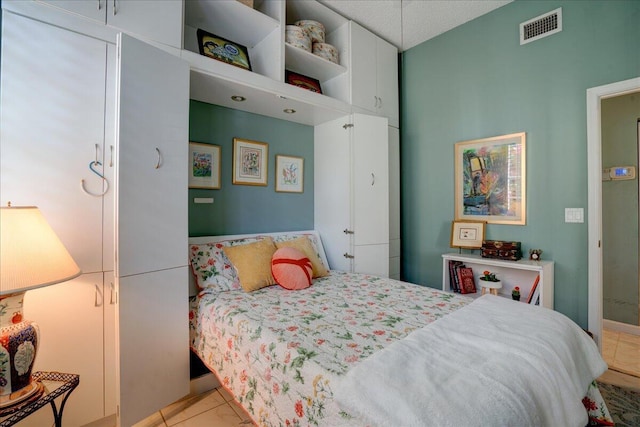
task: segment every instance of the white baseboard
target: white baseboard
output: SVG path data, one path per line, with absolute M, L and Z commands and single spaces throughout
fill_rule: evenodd
M 210 373 L 197 377 L 190 380 L 190 395 L 198 395 L 203 393 L 214 389 L 220 387 L 220 383 L 215 375 Z
M 603 328 L 608 329 L 613 331 L 622 332 L 634 335 L 640 335 L 640 326 L 637 326 L 611 320 L 603 319 Z

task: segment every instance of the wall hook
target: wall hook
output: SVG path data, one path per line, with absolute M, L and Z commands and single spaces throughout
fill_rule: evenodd
M 81 189 L 87 194 L 91 196 L 98 197 L 102 197 L 107 193 L 109 189 L 109 185 L 108 181 L 101 172 L 93 168 L 96 166 L 102 166 L 102 163 L 98 161 L 93 161 L 89 163 L 89 169 L 95 174 L 102 179 L 105 186 L 104 191 L 99 194 L 95 194 L 88 191 L 85 187 L 85 180 L 81 178 Z

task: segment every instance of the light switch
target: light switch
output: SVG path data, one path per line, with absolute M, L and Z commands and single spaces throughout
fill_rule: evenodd
M 194 198 L 194 203 L 199 204 L 212 204 L 214 201 L 214 199 L 212 198 Z
M 565 208 L 565 222 L 568 223 L 584 223 L 584 209 L 582 208 Z

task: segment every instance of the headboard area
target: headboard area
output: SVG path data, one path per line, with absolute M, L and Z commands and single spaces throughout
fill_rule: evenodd
M 319 254 L 324 264 L 327 266 L 329 265 L 319 233 L 314 230 L 305 230 L 303 231 L 275 232 L 271 233 L 261 233 L 245 234 L 231 235 L 209 236 L 191 237 L 188 239 L 189 247 L 193 244 L 215 243 L 219 242 L 256 237 L 269 236 L 275 239 L 283 237 L 288 237 L 295 238 L 301 235 L 311 235 L 315 237 L 315 244 Z M 195 278 L 190 270 L 189 279 L 189 295 L 193 296 L 197 294 L 198 290 L 195 283 Z M 187 247 L 189 259 L 191 259 L 190 251 Z

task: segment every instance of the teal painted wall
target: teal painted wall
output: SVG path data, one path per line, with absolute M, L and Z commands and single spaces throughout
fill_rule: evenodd
M 221 190 L 189 189 L 189 236 L 196 236 L 313 229 L 314 224 L 313 145 L 313 127 L 271 118 L 191 100 L 190 105 L 190 141 L 221 145 Z M 268 186 L 233 185 L 232 178 L 233 137 L 269 143 Z M 286 155 L 304 158 L 304 193 L 275 193 L 275 155 Z M 214 198 L 214 204 L 194 204 L 193 198 Z
M 453 191 L 454 187 L 453 156 L 455 142 L 524 131 L 527 135 L 527 220 L 526 226 L 488 225 L 486 239 L 520 240 L 526 253 L 529 248 L 543 248 L 543 258 L 555 260 L 555 308 L 583 326 L 587 325 L 588 277 L 587 224 L 564 223 L 564 208 L 584 208 L 587 217 L 587 170 L 586 89 L 640 76 L 640 1 L 516 1 L 413 48 L 403 53 L 401 103 L 402 154 L 402 271 L 404 280 L 436 287 L 441 285 L 441 253 L 449 252 L 450 226 L 454 216 Z M 519 24 L 559 7 L 563 7 L 563 32 L 519 46 Z

